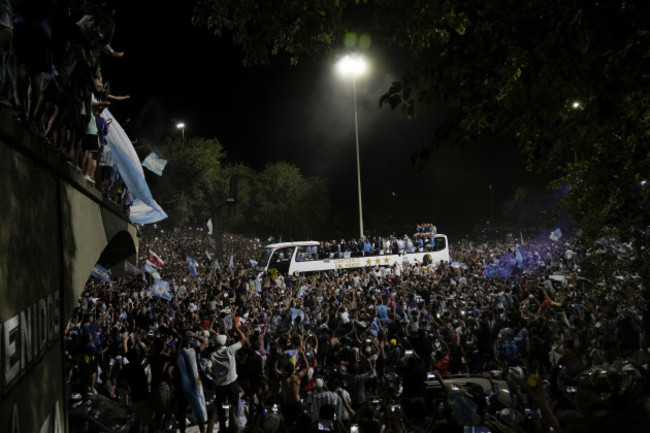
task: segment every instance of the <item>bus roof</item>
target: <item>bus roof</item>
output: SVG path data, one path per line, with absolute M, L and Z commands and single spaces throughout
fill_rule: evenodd
M 268 244 L 263 247 L 265 248 L 279 248 L 295 246 L 320 246 L 320 242 L 316 241 L 298 241 L 294 242 L 284 242 Z

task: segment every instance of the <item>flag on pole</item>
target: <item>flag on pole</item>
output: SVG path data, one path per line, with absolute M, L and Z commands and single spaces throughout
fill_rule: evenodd
M 209 261 L 212 261 L 212 254 L 207 250 L 206 249 L 204 253 L 206 257 Z
M 163 267 L 164 265 L 164 261 L 155 253 L 151 250 L 149 250 L 147 254 L 146 262 L 159 269 Z
M 254 269 L 257 266 L 258 262 L 254 260 L 249 258 L 250 263 L 252 268 Z
M 142 271 L 137 267 L 131 263 L 127 261 L 125 261 L 124 264 L 124 268 L 125 272 L 136 275 L 140 274 Z
M 549 237 L 552 241 L 556 241 L 560 239 L 562 237 L 562 233 L 559 227 L 551 233 Z
M 232 270 L 234 269 L 234 251 L 231 250 L 231 252 L 229 262 L 229 269 Z
M 199 265 L 197 261 L 189 256 L 186 256 L 186 260 L 189 271 L 190 269 L 191 275 L 192 277 L 196 277 L 198 274 L 197 269 Z
M 524 241 L 523 234 L 521 231 L 520 234 L 521 245 L 524 245 Z
M 163 280 L 155 279 L 154 284 L 151 289 L 152 296 L 159 297 L 167 300 L 171 300 L 173 298 L 171 294 L 170 289 L 169 283 Z
M 147 168 L 154 173 L 162 177 L 162 173 L 168 161 L 157 156 L 156 152 L 151 152 L 145 159 L 142 163 L 142 166 Z
M 145 265 L 145 272 L 150 274 L 150 275 L 156 279 L 161 279 L 161 277 L 157 270 L 154 266 L 147 262 Z
M 213 232 L 213 225 L 212 220 L 210 217 L 209 219 L 206 224 L 206 225 L 208 229 L 208 234 L 212 234 Z
M 214 263 L 214 269 L 220 269 L 220 264 L 217 258 Z
M 110 281 L 110 271 L 109 271 L 105 268 L 99 264 L 97 263 L 91 272 L 91 276 L 92 276 L 102 281 L 106 282 Z

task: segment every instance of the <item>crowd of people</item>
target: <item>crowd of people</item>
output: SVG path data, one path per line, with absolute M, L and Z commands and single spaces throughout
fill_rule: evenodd
M 91 187 L 96 187 L 118 206 L 124 206 L 126 201 L 126 187 L 113 165 L 113 159 L 105 140 L 112 119 L 102 113 L 113 103 L 129 99 L 129 95 L 115 96 L 102 74 L 102 59 L 106 56 L 120 58 L 124 53 L 111 48 L 111 42 L 115 30 L 114 11 L 110 2 L 94 0 L 73 0 L 63 1 L 41 0 L 0 0 L 0 104 L 8 108 L 32 132 L 39 134 L 66 158 L 71 167 L 86 179 Z
M 346 239 L 326 241 L 322 241 L 320 247 L 316 254 L 318 259 L 333 258 L 345 258 L 380 255 L 391 254 L 399 254 L 429 251 L 433 251 L 440 247 L 442 242 L 444 249 L 444 242 L 437 240 L 435 231 L 420 232 L 419 231 L 411 236 L 407 235 L 399 236 L 395 235 L 385 236 L 371 236 L 360 239 Z
M 387 432 L 480 431 L 507 432 L 645 430 L 649 420 L 648 317 L 640 283 L 633 275 L 619 275 L 611 281 L 591 281 L 578 274 L 582 258 L 614 249 L 623 261 L 630 253 L 624 246 L 608 241 L 589 249 L 567 235 L 553 241 L 545 237 L 520 243 L 513 237 L 488 241 L 450 240 L 453 261 L 440 266 L 372 267 L 299 276 L 256 273 L 249 260 L 259 256 L 260 242 L 229 234 L 227 251 L 238 250 L 233 265 L 215 260 L 212 237 L 197 229 L 144 233 L 140 246 L 143 257 L 130 275 L 108 281 L 91 278 L 65 333 L 70 395 L 99 393 L 134 408 L 136 431 L 159 432 L 171 427 L 185 432 L 188 419 L 202 430 L 274 432 L 315 431 Z M 159 296 L 152 288 L 156 283 L 148 270 L 153 263 L 159 278 L 169 281 L 170 297 Z M 509 269 L 489 277 L 489 268 L 501 267 Z M 156 252 L 156 260 L 147 264 L 147 251 Z M 487 379 L 491 385 L 486 389 L 476 384 Z

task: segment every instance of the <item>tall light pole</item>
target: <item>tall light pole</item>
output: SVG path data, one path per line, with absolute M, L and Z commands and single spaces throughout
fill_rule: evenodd
M 185 133 L 184 135 L 185 128 L 185 124 L 183 123 L 179 123 L 175 126 L 178 127 L 176 128 L 181 130 L 182 142 L 183 146 L 185 143 Z
M 366 62 L 360 56 L 346 56 L 337 62 L 337 68 L 342 75 L 349 76 L 352 78 L 354 113 L 355 139 L 356 147 L 356 157 L 358 189 L 359 215 L 360 239 L 364 239 L 364 236 L 362 202 L 361 183 L 360 166 L 359 145 L 358 122 L 357 105 L 356 82 L 356 78 L 362 75 L 367 70 Z

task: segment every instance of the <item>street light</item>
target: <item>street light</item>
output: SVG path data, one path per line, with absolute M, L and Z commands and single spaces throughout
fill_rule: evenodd
M 353 90 L 354 114 L 355 135 L 356 149 L 357 178 L 358 184 L 359 216 L 360 239 L 364 239 L 363 218 L 362 205 L 361 182 L 360 167 L 359 146 L 358 123 L 357 106 L 356 83 L 356 78 L 360 76 L 366 71 L 367 67 L 366 63 L 362 57 L 349 55 L 344 57 L 337 62 L 337 69 L 342 75 L 351 77 Z
M 182 139 L 182 143 L 184 146 L 184 142 L 185 138 L 184 139 L 185 124 L 183 123 L 179 123 L 175 126 L 178 127 L 176 128 L 181 130 Z

